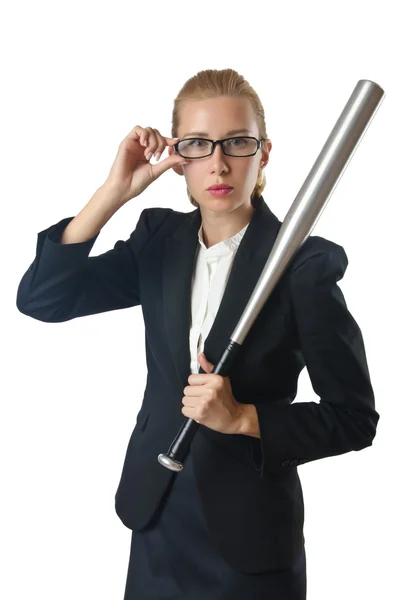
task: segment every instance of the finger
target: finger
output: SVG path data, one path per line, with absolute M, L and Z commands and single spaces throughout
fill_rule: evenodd
M 151 130 L 149 134 L 149 142 L 147 148 L 144 153 L 147 160 L 151 160 L 152 156 L 156 156 L 157 161 L 165 147 L 165 143 L 161 135 L 157 129 L 147 128 Z
M 156 152 L 154 153 L 154 157 L 157 162 L 161 157 L 162 152 L 163 153 L 166 146 L 170 146 L 171 147 L 178 143 L 179 139 L 180 138 L 169 138 L 160 134 L 157 129 L 153 130 L 155 131 L 159 140 L 159 143 Z
M 200 397 L 203 393 L 202 389 L 201 391 L 201 386 L 191 386 L 193 387 L 188 387 L 184 389 L 184 394 L 186 398 L 195 398 Z
M 131 139 L 135 141 L 139 141 L 142 146 L 143 146 L 147 145 L 147 141 L 148 133 L 144 128 L 138 125 L 136 125 L 128 134 L 125 139 L 126 140 Z
M 203 366 L 204 370 L 208 373 L 212 371 L 214 367 L 214 365 L 205 357 L 204 353 L 201 353 L 199 356 L 199 361 L 202 366 Z
M 176 144 L 179 140 L 180 142 L 180 138 L 176 137 L 177 138 L 172 138 L 164 137 L 165 141 L 166 141 L 167 145 L 171 146 Z
M 158 140 L 157 147 L 153 152 L 155 160 L 158 161 L 160 158 L 167 144 L 165 138 L 160 133 L 157 129 L 154 129 L 155 132 Z
M 147 135 L 148 135 L 147 140 L 148 140 L 147 147 L 144 153 L 147 160 L 151 160 L 150 159 L 157 147 L 159 142 L 159 140 L 157 137 L 156 132 L 153 128 L 149 127 L 146 127 Z
M 156 164 L 151 165 L 153 173 L 153 176 L 156 180 L 160 176 L 167 170 L 173 167 L 180 165 L 185 165 L 190 162 L 176 154 L 166 158 L 162 161 Z
M 200 362 L 200 365 L 207 374 L 209 374 L 211 370 L 211 366 L 206 363 L 204 359 L 200 359 L 199 364 Z
M 205 364 L 209 366 L 213 366 L 211 362 L 204 356 L 206 355 L 200 355 L 200 360 Z
M 170 138 L 166 138 L 160 134 L 160 132 L 156 128 L 147 127 L 146 129 L 148 133 L 148 138 L 147 148 L 144 154 L 148 161 L 153 155 L 155 158 L 158 161 L 165 148 L 167 144 L 166 140 Z M 174 144 L 178 142 L 178 139 L 174 140 L 169 140 Z

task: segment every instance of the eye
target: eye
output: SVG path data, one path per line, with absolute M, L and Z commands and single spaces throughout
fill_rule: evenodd
M 200 144 L 203 145 L 203 140 L 199 139 L 192 139 L 186 144 L 187 146 L 200 147 Z
M 246 142 L 245 138 L 232 138 L 230 141 L 231 144 L 235 146 L 240 146 L 245 144 Z

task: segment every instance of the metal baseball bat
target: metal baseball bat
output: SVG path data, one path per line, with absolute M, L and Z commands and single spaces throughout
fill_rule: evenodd
M 320 153 L 290 208 L 283 222 L 266 263 L 250 298 L 217 365 L 213 369 L 212 373 L 225 376 L 229 370 L 235 357 L 257 316 L 296 252 L 306 240 L 313 229 L 385 95 L 384 90 L 375 82 L 368 80 L 359 80 Z M 158 459 L 159 463 L 170 470 L 178 472 L 183 470 L 183 460 L 197 430 L 200 425 L 190 417 L 184 422 L 166 454 L 159 454 Z

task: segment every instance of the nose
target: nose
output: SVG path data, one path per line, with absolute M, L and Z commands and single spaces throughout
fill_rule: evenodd
M 219 155 L 220 158 L 222 158 L 226 156 L 223 151 L 220 143 L 217 143 L 215 146 L 212 156 L 217 155 Z
M 211 170 L 223 170 L 227 169 L 227 157 L 224 153 L 222 149 L 221 144 L 217 144 L 214 149 L 213 154 L 209 157 Z

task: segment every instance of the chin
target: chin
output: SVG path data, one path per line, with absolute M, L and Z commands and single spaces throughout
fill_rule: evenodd
M 219 210 L 220 211 L 229 210 L 234 208 L 238 206 L 238 202 L 231 198 L 227 196 L 223 197 L 210 197 L 204 200 L 198 201 L 200 207 L 204 207 L 215 211 Z

